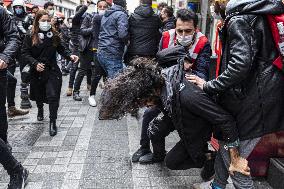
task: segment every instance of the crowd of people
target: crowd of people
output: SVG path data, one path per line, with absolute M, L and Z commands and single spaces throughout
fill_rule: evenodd
M 272 64 L 279 56 L 279 51 L 273 40 L 265 15 L 284 14 L 284 5 L 282 0 L 215 0 L 211 6 L 212 18 L 220 20 L 223 26 L 219 30 L 221 51 L 217 67 L 218 73 L 215 79 L 209 78 L 212 51 L 209 39 L 198 29 L 198 16 L 193 10 L 181 9 L 175 13 L 173 8 L 165 3 L 159 4 L 157 14 L 152 8 L 152 0 L 140 0 L 140 5 L 130 15 L 127 11 L 126 0 L 113 0 L 113 5 L 104 0 L 96 1 L 97 10 L 91 14 L 87 11 L 93 2 L 87 1 L 76 7 L 75 15 L 66 19 L 55 14 L 55 8 L 53 2 L 47 2 L 42 10 L 35 5 L 28 14 L 23 0 L 14 0 L 10 11 L 4 8 L 2 1 L 0 8 L 0 156 L 0 162 L 10 175 L 9 189 L 24 188 L 29 172 L 12 156 L 12 149 L 7 139 L 8 122 L 7 117 L 27 115 L 29 111 L 16 108 L 15 97 L 17 80 L 14 76 L 18 64 L 21 72 L 22 85 L 29 85 L 29 99 L 35 102 L 38 110 L 37 121 L 44 121 L 44 103 L 49 104 L 49 134 L 54 137 L 58 131 L 56 123 L 62 87 L 62 76 L 69 76 L 69 84 L 66 92 L 66 96 L 73 96 L 74 101 L 82 101 L 80 90 L 83 79 L 87 76 L 87 87 L 90 92 L 88 100 L 90 106 L 97 107 L 97 89 L 100 82 L 106 82 L 100 100 L 99 119 L 119 119 L 127 113 L 138 117 L 140 107 L 146 107 L 142 120 L 140 147 L 131 157 L 133 163 L 149 164 L 163 162 L 169 169 L 182 170 L 193 168 L 202 168 L 201 177 L 207 181 L 195 187 L 219 189 L 225 188 L 230 175 L 235 188 L 254 188 L 250 167 L 251 163 L 248 158 L 267 135 L 277 133 L 284 138 L 284 119 L 280 113 L 284 105 L 282 98 L 284 94 L 284 74 Z M 165 149 L 165 138 L 175 129 L 181 139 L 168 153 Z M 214 151 L 208 147 L 212 134 L 219 142 L 219 148 Z M 280 153 L 274 156 L 284 156 Z

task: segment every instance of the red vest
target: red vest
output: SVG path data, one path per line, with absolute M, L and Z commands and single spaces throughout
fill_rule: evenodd
M 208 41 L 207 37 L 203 34 L 201 32 L 197 31 L 196 41 L 195 42 L 192 46 L 188 51 L 188 52 L 193 60 L 194 62 L 192 63 L 195 63 L 196 60 L 200 52 L 201 52 Z M 162 42 L 162 49 L 167 49 L 165 48 L 173 47 L 177 45 L 176 40 L 176 34 L 175 29 L 172 29 L 163 33 Z

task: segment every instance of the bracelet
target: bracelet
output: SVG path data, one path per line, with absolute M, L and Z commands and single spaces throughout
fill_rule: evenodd
M 231 143 L 229 143 L 225 145 L 228 149 L 232 148 L 236 148 L 240 146 L 240 141 L 238 138 L 237 140 Z

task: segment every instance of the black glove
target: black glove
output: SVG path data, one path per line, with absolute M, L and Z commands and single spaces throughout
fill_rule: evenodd
M 149 138 L 150 139 L 152 140 L 154 138 L 159 137 L 161 136 L 160 129 L 162 121 L 160 118 L 156 117 L 156 118 L 152 120 L 149 124 L 148 131 L 147 129 L 147 134 Z

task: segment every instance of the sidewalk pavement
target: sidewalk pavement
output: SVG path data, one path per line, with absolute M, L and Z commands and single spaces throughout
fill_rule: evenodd
M 158 189 L 191 188 L 194 183 L 201 182 L 200 173 L 200 169 L 193 169 L 185 171 L 172 171 L 168 169 L 162 164 L 146 165 L 132 164 L 130 160 L 131 155 L 138 149 L 141 125 L 141 120 L 139 121 L 129 116 L 117 121 L 99 121 L 97 113 L 98 109 L 90 107 L 87 102 L 88 92 L 86 89 L 86 80 L 83 81 L 81 95 L 84 99 L 82 103 L 73 101 L 72 97 L 66 97 L 65 92 L 67 88 L 68 77 L 64 77 L 63 83 L 62 94 L 57 123 L 58 127 L 58 134 L 54 137 L 50 137 L 48 133 L 48 106 L 45 104 L 45 120 L 39 123 L 36 118 L 37 110 L 34 101 L 30 114 L 22 117 L 9 119 L 9 140 L 13 148 L 13 153 L 18 160 L 30 171 L 29 182 L 26 189 L 61 189 L 94 188 L 106 189 L 111 188 L 118 189 L 123 188 L 148 189 L 153 188 Z M 0 170 L 0 189 L 6 188 L 9 181 L 9 177 L 1 165 Z M 178 139 L 177 133 L 173 133 L 167 139 L 167 150 L 174 146 Z M 271 188 L 264 182 L 256 183 L 258 188 Z M 18 107 L 20 103 L 19 86 L 17 86 L 17 92 L 16 103 Z

